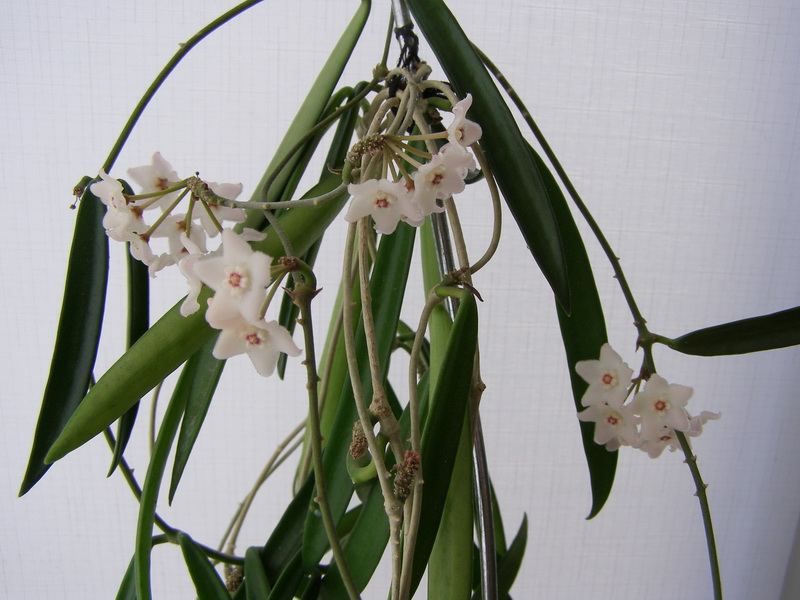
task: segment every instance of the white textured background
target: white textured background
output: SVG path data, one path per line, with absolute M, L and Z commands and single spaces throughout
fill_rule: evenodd
M 452 5 L 464 28 L 517 87 L 614 246 L 653 330 L 667 335 L 799 305 L 800 212 L 797 208 L 800 88 L 800 5 L 789 0 L 483 2 L 461 0 Z M 0 519 L 0 596 L 7 598 L 112 598 L 133 551 L 136 504 L 119 475 L 104 479 L 110 455 L 97 439 L 60 462 L 24 499 L 15 498 L 23 474 L 50 358 L 75 212 L 68 211 L 71 187 L 84 174 L 95 174 L 136 100 L 184 39 L 232 5 L 223 0 L 141 0 L 134 2 L 4 0 L 0 5 L 0 147 L 4 206 L 0 332 L 4 379 Z M 679 456 L 667 453 L 655 462 L 639 451 L 622 452 L 613 496 L 599 517 L 588 523 L 589 489 L 551 296 L 508 218 L 500 256 L 475 281 L 486 301 L 481 307 L 485 427 L 491 467 L 509 531 L 528 513 L 530 524 L 528 553 L 514 593 L 516 598 L 566 599 L 707 598 L 711 595 L 704 538 L 692 481 Z M 198 170 L 210 180 L 243 182 L 248 195 L 356 2 L 298 0 L 261 4 L 202 43 L 182 64 L 152 103 L 112 173 L 120 176 L 159 149 L 182 175 Z M 690 408 L 724 413 L 694 444 L 709 490 L 727 599 L 779 598 L 800 508 L 800 469 L 797 464 L 798 349 L 740 357 L 692 358 L 660 349 L 655 359 L 664 378 L 696 388 Z M 231 362 L 174 505 L 158 508 L 171 524 L 214 546 L 263 462 L 305 407 L 298 377 L 279 387 L 256 378 L 245 360 Z M 607 264 L 587 237 L 605 307 L 611 342 L 636 368 L 635 331 Z M 264 542 L 288 496 L 289 469 L 265 487 L 238 547 Z M 123 347 L 123 256 L 118 247 L 113 254 L 111 288 L 100 367 L 108 367 Z M 368 79 L 381 50 L 389 3 L 378 0 L 345 82 Z M 158 547 L 154 553 L 156 598 L 194 597 L 176 548 Z M 488 209 L 481 193 L 458 200 L 476 256 L 488 238 Z M 328 295 L 319 300 L 320 317 L 326 316 L 336 284 L 341 242 L 331 241 L 319 273 Z M 155 317 L 184 293 L 179 275 L 163 273 L 154 283 Z M 143 476 L 145 440 L 140 429 L 129 454 Z M 385 598 L 385 586 L 376 585 L 365 597 Z M 419 294 L 405 313 L 415 323 Z

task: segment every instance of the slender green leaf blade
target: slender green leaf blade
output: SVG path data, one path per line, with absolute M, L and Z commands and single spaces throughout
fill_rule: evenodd
M 416 21 L 456 90 L 462 97 L 469 93 L 474 97 L 469 116 L 481 125 L 483 133 L 481 141 L 503 196 L 523 235 L 529 248 L 563 308 L 569 313 L 571 295 L 567 270 L 567 263 L 561 243 L 559 230 L 546 188 L 528 151 L 526 143 L 510 111 L 468 38 L 442 0 L 408 0 L 408 4 Z
M 108 276 L 108 241 L 102 223 L 106 208 L 88 189 L 91 178 L 84 177 L 80 185 L 84 187 L 77 214 L 72 246 L 69 257 L 64 295 L 50 371 L 34 436 L 31 453 L 19 494 L 23 495 L 34 486 L 49 468 L 45 456 L 86 394 L 95 362 L 102 324 Z
M 426 567 L 437 534 L 449 487 L 460 436 L 452 435 L 453 423 L 464 423 L 472 379 L 475 351 L 477 344 L 478 321 L 476 303 L 472 295 L 464 294 L 460 301 L 448 342 L 439 378 L 432 396 L 422 435 L 422 469 L 424 481 L 422 507 L 417 541 L 414 554 L 411 591 L 415 590 Z
M 686 354 L 704 356 L 716 356 L 741 354 L 781 348 L 800 344 L 800 306 L 782 311 L 741 320 L 706 328 L 691 332 L 672 340 L 663 340 L 673 350 Z
M 527 515 L 524 515 L 523 520 L 515 537 L 499 564 L 498 569 L 498 592 L 501 598 L 509 593 L 521 567 L 526 547 L 527 541 L 528 526 Z
M 116 596 L 114 600 L 137 600 L 136 591 L 135 576 L 134 559 L 131 560 L 122 580 Z
M 190 576 L 194 584 L 199 600 L 230 600 L 230 596 L 221 578 L 208 559 L 190 537 L 181 531 L 177 536 Z
M 129 244 L 126 243 L 126 254 L 128 274 L 128 349 L 149 329 L 149 271 L 146 265 L 132 256 L 129 250 Z M 139 403 L 137 402 L 122 415 L 118 422 L 116 440 L 109 475 L 115 470 L 119 463 L 129 440 L 138 414 Z M 123 187 L 126 193 L 134 193 L 126 183 Z
M 192 374 L 190 370 L 182 372 L 168 405 L 156 438 L 142 488 L 136 532 L 136 542 L 134 559 L 137 595 L 139 600 L 151 600 L 150 580 L 150 554 L 152 547 L 152 536 L 158 497 L 164 471 L 186 404 L 188 394 L 192 384 L 191 379 Z
M 267 600 L 272 589 L 261 559 L 261 549 L 257 547 L 250 547 L 245 551 L 244 573 L 245 577 L 244 582 L 248 600 Z
M 588 385 L 574 370 L 577 361 L 596 359 L 600 348 L 607 340 L 603 310 L 594 280 L 593 272 L 580 234 L 558 185 L 540 157 L 530 150 L 551 197 L 570 269 L 569 273 L 570 287 L 573 292 L 571 313 L 567 314 L 558 303 L 556 307 L 568 365 L 574 403 L 577 411 L 583 410 L 580 401 Z M 582 440 L 589 470 L 592 494 L 592 505 L 588 518 L 592 518 L 598 514 L 609 496 L 614 480 L 618 453 L 608 451 L 593 441 L 594 424 L 582 422 L 575 420 L 581 431 Z
M 168 499 L 171 504 L 194 445 L 198 436 L 226 362 L 217 359 L 211 354 L 216 340 L 212 338 L 192 356 L 187 361 L 182 376 L 188 386 L 185 391 L 186 397 L 186 407 L 176 448 Z

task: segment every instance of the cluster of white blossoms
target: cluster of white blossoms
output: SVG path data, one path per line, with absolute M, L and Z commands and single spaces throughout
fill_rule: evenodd
M 579 361 L 574 369 L 589 385 L 581 400 L 581 404 L 587 409 L 577 414 L 580 421 L 595 422 L 594 441 L 612 452 L 625 444 L 646 451 L 651 458 L 657 458 L 668 446 L 673 452 L 681 447 L 674 432 L 679 431 L 690 437 L 699 436 L 707 420 L 718 419 L 721 414 L 704 411 L 697 416 L 691 416 L 685 408 L 693 392 L 692 388 L 677 384 L 671 384 L 657 374 L 653 374 L 646 383 L 644 389 L 636 393 L 632 401 L 625 405 L 634 372 L 606 342 L 601 348 L 599 360 Z
M 350 183 L 347 190 L 353 198 L 345 217 L 348 222 L 355 222 L 364 217 L 371 215 L 375 223 L 375 230 L 383 234 L 390 234 L 394 232 L 399 222 L 403 221 L 417 227 L 423 224 L 425 216 L 445 211 L 443 200 L 463 191 L 465 187 L 465 180 L 470 170 L 476 169 L 475 160 L 468 147 L 480 139 L 482 132 L 480 126 L 466 118 L 466 113 L 473 101 L 470 94 L 453 106 L 453 120 L 446 132 L 447 143 L 425 163 L 420 163 L 405 153 L 402 158 L 417 168 L 410 174 L 404 171 L 398 162 L 402 175 L 393 180 L 385 178 L 364 180 L 360 183 Z M 412 137 L 392 136 L 388 139 L 401 141 Z M 445 137 L 435 134 L 430 137 Z
M 267 377 L 274 371 L 280 352 L 297 357 L 301 351 L 293 341 L 290 333 L 275 321 L 265 321 L 265 313 L 268 302 L 268 289 L 272 283 L 271 267 L 272 257 L 252 249 L 248 242 L 263 239 L 264 234 L 246 228 L 240 235 L 230 229 L 223 229 L 221 222 L 241 222 L 245 220 L 244 210 L 211 204 L 192 195 L 187 213 L 172 214 L 188 190 L 188 179 L 180 179 L 166 160 L 156 153 L 151 165 L 129 169 L 128 174 L 143 190 L 135 196 L 126 195 L 120 182 L 101 171 L 100 178 L 89 190 L 108 207 L 103 223 L 107 235 L 112 239 L 129 243 L 131 255 L 148 266 L 151 276 L 169 265 L 177 265 L 187 280 L 190 291 L 181 306 L 181 314 L 186 317 L 200 309 L 198 298 L 204 284 L 216 293 L 209 300 L 205 317 L 210 326 L 221 331 L 212 354 L 220 360 L 247 353 L 258 373 Z M 207 183 L 208 188 L 222 198 L 233 200 L 241 193 L 243 185 Z M 150 245 L 152 238 L 166 238 L 168 250 L 160 254 L 154 253 Z M 221 243 L 214 251 L 207 250 L 208 239 L 221 233 Z M 145 210 L 161 208 L 150 226 L 144 220 Z

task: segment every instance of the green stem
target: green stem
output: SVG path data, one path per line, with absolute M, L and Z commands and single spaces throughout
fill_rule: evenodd
M 700 504 L 708 550 L 714 595 L 714 600 L 722 600 L 722 585 L 712 521 L 706 490 L 707 486 L 703 481 L 697 465 L 697 457 L 693 453 L 685 434 L 679 431 L 675 431 L 678 440 L 685 455 L 685 461 L 691 472 L 696 488 L 696 495 Z
M 148 88 L 136 106 L 111 150 L 103 166 L 103 169 L 107 174 L 113 165 L 127 140 L 141 115 L 150 101 L 163 83 L 182 59 L 201 41 L 211 33 L 224 24 L 248 9 L 262 1 L 263 0 L 246 0 L 223 14 L 200 30 L 186 42 L 181 44 L 179 49 L 165 66 Z
M 307 376 L 308 402 L 308 424 L 310 431 L 310 442 L 316 490 L 316 501 L 319 506 L 325 530 L 342 579 L 350 599 L 357 600 L 360 596 L 351 574 L 336 530 L 336 526 L 327 499 L 326 483 L 324 477 L 322 457 L 320 420 L 317 391 L 319 379 L 316 368 L 312 319 L 310 302 L 319 291 L 303 283 L 298 283 L 293 293 L 295 304 L 299 307 L 301 317 L 297 320 L 302 326 L 304 334 Z

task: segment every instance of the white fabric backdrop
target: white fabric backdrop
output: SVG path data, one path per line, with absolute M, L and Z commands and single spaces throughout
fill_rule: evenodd
M 796 207 L 800 78 L 800 7 L 790 0 L 743 2 L 565 0 L 557 3 L 466 0 L 451 3 L 464 28 L 507 74 L 529 106 L 616 249 L 652 330 L 669 335 L 799 304 L 800 213 Z M 112 598 L 133 551 L 136 504 L 119 475 L 104 479 L 110 455 L 97 439 L 60 462 L 26 497 L 17 499 L 50 359 L 74 214 L 68 210 L 72 185 L 84 174 L 95 174 L 137 99 L 180 42 L 231 6 L 226 0 L 109 2 L 89 0 L 0 3 L 2 173 L 6 207 L 0 355 L 7 378 L 3 395 L 1 596 L 11 598 Z M 485 381 L 484 411 L 489 460 L 509 531 L 528 513 L 530 543 L 514 597 L 557 599 L 707 598 L 711 595 L 704 538 L 692 481 L 678 454 L 666 454 L 654 462 L 641 452 L 622 452 L 613 496 L 599 517 L 587 523 L 590 495 L 552 300 L 509 216 L 499 258 L 475 280 L 486 302 L 480 306 Z M 242 181 L 248 195 L 356 2 L 300 0 L 259 5 L 201 44 L 182 64 L 151 105 L 112 173 L 147 162 L 157 149 L 183 174 L 199 170 L 212 181 Z M 796 460 L 798 349 L 742 357 L 694 358 L 659 350 L 656 359 L 663 377 L 696 388 L 690 408 L 724 413 L 694 444 L 709 490 L 727 599 L 778 598 L 800 510 L 800 472 Z M 288 387 L 258 380 L 244 360 L 232 361 L 175 503 L 158 507 L 165 519 L 213 546 L 265 460 L 305 408 L 296 364 Z M 606 311 L 611 343 L 635 366 L 635 331 L 607 264 L 587 236 Z M 267 485 L 240 540 L 239 550 L 263 542 L 288 498 L 289 469 Z M 109 365 L 123 348 L 123 252 L 115 249 L 101 368 Z M 368 78 L 382 48 L 389 3 L 378 1 L 345 82 Z M 156 598 L 194 597 L 177 549 L 160 547 L 154 553 Z M 489 212 L 482 195 L 465 195 L 458 204 L 477 253 L 489 238 Z M 327 316 L 337 279 L 341 241 L 327 242 L 318 314 Z M 156 317 L 184 292 L 179 276 L 163 274 L 153 283 Z M 142 477 L 146 445 L 142 427 L 131 447 L 131 460 Z M 377 584 L 365 597 L 385 598 L 385 587 Z M 415 323 L 419 302 L 405 312 Z

